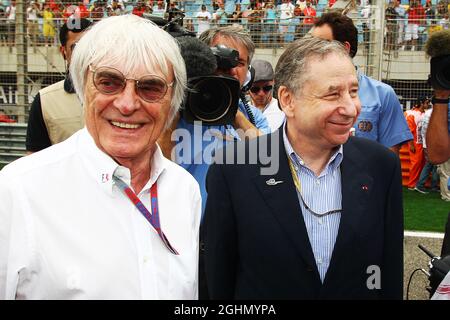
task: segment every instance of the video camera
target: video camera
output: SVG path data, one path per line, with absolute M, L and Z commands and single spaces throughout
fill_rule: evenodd
M 227 125 L 233 123 L 238 107 L 241 90 L 239 81 L 230 76 L 216 75 L 216 70 L 228 70 L 237 66 L 239 62 L 239 52 L 233 49 L 221 45 L 211 48 L 195 37 L 195 33 L 188 30 L 183 27 L 178 23 L 180 18 L 169 21 L 160 17 L 148 16 L 147 18 L 162 28 L 178 40 L 182 55 L 185 62 L 188 79 L 188 89 L 186 97 L 181 113 L 182 117 L 188 122 L 201 121 L 206 125 Z
M 435 255 L 426 248 L 420 244 L 417 246 L 428 255 L 431 259 L 429 263 L 429 271 L 424 273 L 428 276 L 429 284 L 426 289 L 429 293 L 431 298 L 442 281 L 447 274 L 450 270 L 450 255 L 448 255 L 441 257 Z
M 239 81 L 234 78 L 220 75 L 201 75 L 188 78 L 189 89 L 182 113 L 183 118 L 188 122 L 192 123 L 197 120 L 201 120 L 208 125 L 224 125 L 231 124 L 234 120 L 238 108 L 240 88 Z M 224 70 L 228 70 L 237 66 L 239 57 L 239 53 L 236 50 L 220 45 L 210 49 L 216 60 L 217 69 Z M 189 58 L 186 62 L 187 69 L 191 68 L 189 67 Z M 203 57 L 200 54 L 199 58 Z
M 450 54 L 445 56 L 440 56 L 431 58 L 430 63 L 430 70 L 429 81 L 432 87 L 438 87 L 443 89 L 450 90 Z
M 427 41 L 426 46 L 426 50 L 427 54 L 431 57 L 430 64 L 430 70 L 429 81 L 433 88 L 439 88 L 447 90 L 450 90 L 450 30 L 442 30 L 437 32 L 432 33 Z

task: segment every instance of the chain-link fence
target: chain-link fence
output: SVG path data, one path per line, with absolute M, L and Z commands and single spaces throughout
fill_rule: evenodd
M 195 32 L 215 26 L 238 24 L 248 29 L 257 49 L 255 56 L 267 59 L 275 65 L 285 46 L 303 36 L 310 30 L 314 17 L 318 17 L 329 9 L 327 0 L 312 1 L 315 9 L 314 16 L 301 13 L 295 8 L 291 17 L 283 19 L 279 6 L 260 7 L 256 6 L 250 7 L 253 2 L 242 0 L 231 14 L 221 14 L 232 1 L 227 0 L 223 1 L 224 5 L 219 5 L 214 1 L 181 1 L 168 5 L 164 2 L 154 1 L 151 8 L 147 5 L 142 7 L 139 2 L 125 2 L 121 8 L 117 8 L 117 1 L 107 2 L 97 1 L 81 9 L 70 2 L 53 2 L 59 7 L 53 7 L 48 4 L 39 7 L 24 0 L 17 0 L 14 19 L 8 14 L 6 9 L 0 10 L 0 115 L 5 119 L 26 124 L 29 104 L 40 89 L 63 78 L 66 70 L 65 62 L 59 51 L 59 28 L 69 16 L 74 14 L 91 19 L 99 19 L 103 16 L 134 13 L 145 17 L 158 16 L 167 17 L 170 12 L 173 17 L 184 17 L 181 21 L 185 27 Z M 448 28 L 448 18 L 434 19 L 423 19 L 412 23 L 406 19 L 394 19 L 385 14 L 387 7 L 383 1 L 381 5 L 369 5 L 351 10 L 348 14 L 354 21 L 359 31 L 359 44 L 358 53 L 354 60 L 356 65 L 362 72 L 392 85 L 406 110 L 419 96 L 430 95 L 431 90 L 427 82 L 429 70 L 429 61 L 424 52 L 424 44 L 431 33 L 439 29 Z M 210 14 L 202 13 L 202 4 L 206 4 L 206 11 Z

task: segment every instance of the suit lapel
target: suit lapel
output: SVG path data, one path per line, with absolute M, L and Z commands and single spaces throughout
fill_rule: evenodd
M 344 146 L 343 153 L 344 156 L 341 165 L 342 205 L 342 211 L 339 229 L 330 264 L 325 280 L 325 283 L 335 270 L 338 270 L 337 266 L 347 263 L 340 259 L 346 251 L 353 250 L 357 250 L 358 239 L 360 238 L 360 226 L 364 221 L 365 215 L 369 201 L 370 195 L 373 189 L 373 177 L 368 174 L 365 164 L 367 160 L 361 152 L 355 146 L 350 139 Z
M 319 277 L 304 221 L 302 215 L 298 198 L 292 176 L 290 171 L 287 157 L 284 146 L 282 128 L 271 135 L 271 141 L 278 142 L 278 146 L 270 143 L 272 156 L 274 148 L 278 148 L 279 171 L 274 175 L 258 175 L 253 179 L 264 200 L 294 246 L 308 266 L 310 268 L 315 271 L 318 279 Z M 270 180 L 277 182 L 282 180 L 282 183 L 274 184 Z

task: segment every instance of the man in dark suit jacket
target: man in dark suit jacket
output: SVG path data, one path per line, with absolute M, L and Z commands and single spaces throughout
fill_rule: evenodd
M 401 299 L 403 286 L 403 218 L 400 163 L 396 155 L 376 142 L 349 136 L 349 131 L 358 116 L 361 106 L 357 93 L 358 87 L 355 69 L 346 51 L 339 43 L 312 38 L 304 38 L 291 44 L 281 56 L 276 68 L 275 87 L 280 105 L 286 115 L 286 123 L 277 132 L 246 143 L 246 159 L 251 159 L 251 151 L 259 147 L 257 164 L 214 164 L 209 170 L 207 180 L 208 197 L 202 231 L 205 247 L 205 270 L 210 299 Z M 272 169 L 278 165 L 278 171 L 272 175 L 265 175 L 262 155 L 270 155 Z

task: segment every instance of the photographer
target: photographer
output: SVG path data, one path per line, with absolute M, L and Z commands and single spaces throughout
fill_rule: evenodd
M 164 155 L 183 167 L 194 176 L 200 186 L 203 208 L 206 202 L 206 190 L 205 186 L 206 174 L 211 163 L 214 152 L 228 142 L 240 139 L 251 138 L 270 132 L 270 128 L 266 119 L 258 109 L 241 100 L 236 113 L 229 125 L 212 125 L 199 121 L 192 123 L 178 114 L 171 128 L 167 129 L 159 141 Z M 196 65 L 208 63 L 207 54 L 211 55 L 209 48 L 221 45 L 237 50 L 239 54 L 237 65 L 228 69 L 217 69 L 212 72 L 239 81 L 240 97 L 244 96 L 242 92 L 246 90 L 250 81 L 249 63 L 254 53 L 255 47 L 248 34 L 240 27 L 233 26 L 210 29 L 201 35 L 198 47 L 190 48 L 190 58 L 186 57 L 186 48 L 181 50 L 187 67 L 188 79 L 198 75 L 195 69 L 202 69 Z M 208 52 L 201 51 L 205 48 Z
M 431 35 L 426 44 L 426 54 L 431 57 L 430 66 L 430 82 L 434 90 L 434 95 L 432 100 L 433 106 L 433 110 L 429 124 L 427 134 L 427 140 L 429 156 L 431 162 L 437 164 L 445 162 L 450 158 L 450 126 L 449 122 L 450 114 L 449 104 L 450 88 L 450 30 L 442 30 Z
M 450 92 L 450 30 L 442 30 L 432 34 L 426 44 L 426 54 L 431 57 L 430 64 L 430 82 L 434 90 L 434 94 L 432 99 L 433 109 L 428 127 L 426 138 L 429 158 L 432 163 L 438 164 L 450 161 L 450 126 L 449 122 L 450 116 L 449 100 Z M 432 299 L 450 299 L 450 273 L 448 273 L 437 289 Z M 448 248 L 450 241 L 449 222 L 450 224 L 450 215 L 447 224 L 446 233 L 443 241 L 443 256 L 445 253 L 444 248 Z M 446 184 L 450 187 L 450 178 Z

